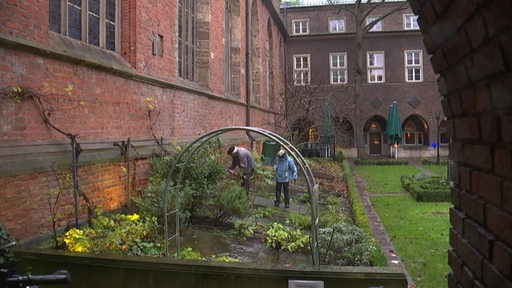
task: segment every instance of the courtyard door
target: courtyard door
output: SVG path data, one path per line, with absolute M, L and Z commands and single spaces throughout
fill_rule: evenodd
M 370 132 L 369 136 L 370 138 L 370 155 L 380 155 L 381 153 L 381 133 L 379 132 Z

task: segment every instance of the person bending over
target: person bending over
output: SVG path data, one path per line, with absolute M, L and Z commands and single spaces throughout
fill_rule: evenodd
M 250 183 L 250 179 L 253 174 L 256 167 L 256 162 L 251 153 L 246 149 L 242 147 L 238 147 L 234 145 L 228 148 L 227 154 L 232 157 L 232 162 L 230 167 L 228 168 L 230 173 L 235 176 L 236 174 L 235 168 L 239 167 L 243 169 L 242 176 L 242 181 L 241 186 L 246 188 L 246 193 L 249 194 Z

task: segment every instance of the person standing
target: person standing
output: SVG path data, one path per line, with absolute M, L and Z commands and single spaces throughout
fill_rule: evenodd
M 284 150 L 279 150 L 273 166 L 275 172 L 276 188 L 276 195 L 275 206 L 279 208 L 281 196 L 281 191 L 283 191 L 284 197 L 285 207 L 289 208 L 290 204 L 289 185 L 289 181 L 293 179 L 294 181 L 298 178 L 296 166 L 292 158 L 288 156 Z
M 241 186 L 245 187 L 247 195 L 249 194 L 250 183 L 250 179 L 253 174 L 256 167 L 256 162 L 251 153 L 246 149 L 242 147 L 238 147 L 234 145 L 228 148 L 227 154 L 232 157 L 232 162 L 230 167 L 228 168 L 230 173 L 235 176 L 236 174 L 235 168 L 239 167 L 243 169 Z

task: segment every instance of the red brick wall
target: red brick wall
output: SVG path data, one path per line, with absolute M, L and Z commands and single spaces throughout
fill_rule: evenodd
M 116 209 L 126 203 L 126 173 L 123 169 L 124 163 L 119 150 L 114 144 L 131 139 L 133 144 L 132 159 L 138 159 L 133 191 L 144 188 L 149 165 L 145 159 L 160 151 L 152 136 L 163 137 L 166 150 L 195 138 L 200 133 L 227 126 L 246 126 L 245 83 L 241 83 L 242 96 L 239 100 L 224 96 L 224 29 L 224 1 L 202 1 L 209 4 L 210 26 L 209 36 L 208 81 L 204 86 L 177 79 L 177 32 L 176 1 L 121 1 L 121 45 L 119 54 L 108 51 L 48 31 L 48 1 L 0 1 L 0 135 L 0 221 L 17 240 L 24 240 L 50 231 L 49 209 L 46 200 L 49 192 L 56 184 L 51 168 L 69 172 L 71 163 L 70 139 L 44 123 L 39 108 L 32 99 L 28 98 L 19 103 L 10 98 L 12 86 L 21 86 L 25 92 L 31 90 L 42 100 L 44 111 L 49 112 L 50 123 L 65 133 L 73 134 L 84 151 L 79 158 L 79 186 L 94 202 L 105 210 Z M 260 107 L 251 107 L 250 125 L 275 130 L 272 124 L 274 112 Z M 152 55 L 152 31 L 163 36 L 163 57 Z M 245 82 L 245 38 L 242 37 L 240 79 Z M 240 5 L 240 23 L 234 23 L 241 31 L 245 31 L 245 0 Z M 262 3 L 258 1 L 260 23 L 266 23 L 270 15 Z M 229 142 L 248 141 L 245 133 L 238 137 L 230 137 Z M 282 38 L 281 31 L 274 28 L 274 44 Z M 279 58 L 283 53 L 274 48 L 275 63 L 282 63 Z M 261 29 L 261 39 L 266 39 L 266 29 Z M 281 77 L 274 77 L 276 88 L 281 81 Z M 73 195 L 66 195 L 68 203 Z
M 18 240 L 30 239 L 46 234 L 52 230 L 52 215 L 49 201 L 54 207 L 59 190 L 61 197 L 56 209 L 58 221 L 57 229 L 62 229 L 68 226 L 75 226 L 75 216 L 73 195 L 71 170 L 56 170 L 17 176 L 0 178 L 0 187 L 2 187 L 2 201 L 0 201 L 0 218 L 5 229 Z M 94 208 L 109 211 L 127 207 L 128 201 L 128 191 L 131 191 L 131 195 L 138 193 L 136 189 L 145 187 L 147 177 L 148 161 L 138 161 L 130 164 L 130 179 L 131 187 L 127 190 L 127 166 L 124 162 L 89 165 L 78 169 L 78 187 L 89 199 Z M 79 222 L 85 221 L 87 216 L 87 205 L 83 198 L 79 196 L 78 200 L 79 210 Z M 58 185 L 68 185 L 63 189 Z
M 450 242 L 451 248 L 448 253 L 448 262 L 453 271 L 449 275 L 449 287 L 512 287 L 512 138 L 512 94 L 512 83 L 510 42 L 512 38 L 510 14 L 512 10 L 512 2 L 506 0 L 470 1 L 460 1 L 408 0 L 418 15 L 426 47 L 432 56 L 431 61 L 435 72 L 439 74 L 439 89 L 443 97 L 442 105 L 449 124 L 449 131 L 452 142 L 450 146 L 450 179 L 454 184 L 452 195 Z

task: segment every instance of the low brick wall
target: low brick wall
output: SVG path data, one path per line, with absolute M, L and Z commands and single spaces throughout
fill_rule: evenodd
M 257 266 L 245 263 L 230 263 L 139 257 L 83 254 L 72 254 L 61 251 L 46 250 L 18 247 L 15 253 L 19 259 L 18 268 L 19 273 L 26 272 L 24 267 L 29 267 L 32 274 L 45 274 L 64 269 L 71 273 L 71 284 L 62 287 L 75 288 L 126 288 L 130 287 L 161 288 L 185 287 L 190 288 L 198 287 L 247 288 L 281 288 L 288 287 L 288 280 L 295 280 L 321 281 L 325 287 L 334 288 L 338 287 L 349 288 L 383 287 L 390 288 L 407 288 L 407 278 L 398 267 L 305 267 Z

